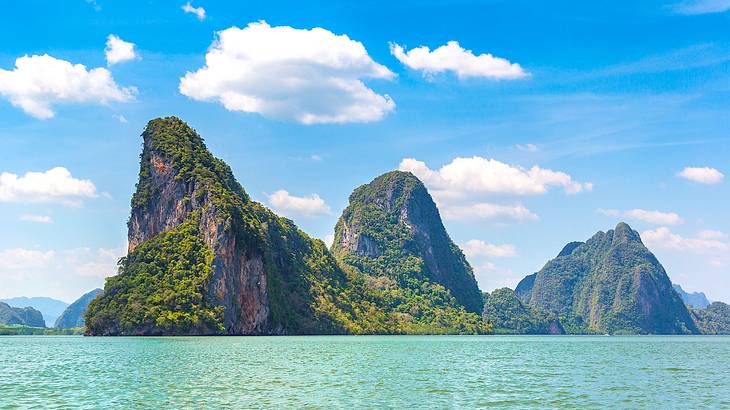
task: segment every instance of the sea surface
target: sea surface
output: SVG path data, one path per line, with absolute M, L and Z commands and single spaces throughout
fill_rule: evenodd
M 145 338 L 86 338 L 78 336 L 0 336 L 0 408 L 321 408 L 473 408 L 482 407 L 533 408 L 730 408 L 730 337 L 679 336 L 675 337 L 469 336 L 207 337 Z

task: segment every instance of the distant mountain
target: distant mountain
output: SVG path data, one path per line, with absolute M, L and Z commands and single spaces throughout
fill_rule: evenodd
M 45 327 L 45 323 L 41 312 L 31 307 L 20 308 L 12 307 L 4 302 L 0 302 L 0 324 L 9 325 L 21 325 L 35 327 Z
M 16 298 L 0 299 L 0 302 L 4 302 L 11 306 L 22 308 L 30 306 L 41 312 L 46 323 L 46 326 L 51 327 L 69 304 L 59 300 L 47 297 L 14 297 Z
M 484 293 L 484 307 L 482 315 L 484 321 L 490 325 L 495 333 L 514 334 L 564 334 L 565 331 L 557 317 L 523 304 L 516 295 L 514 291 L 508 288 L 495 289 L 492 293 Z
M 730 305 L 720 302 L 713 302 L 704 309 L 693 309 L 692 312 L 693 318 L 703 334 L 718 335 L 730 335 Z
M 85 294 L 68 306 L 55 322 L 54 327 L 59 328 L 77 328 L 84 327 L 84 316 L 90 302 L 99 294 L 104 291 L 101 289 L 95 289 Z
M 443 286 L 466 311 L 480 313 L 483 307 L 481 294 L 471 268 L 458 246 L 453 243 L 443 225 L 438 209 L 426 188 L 418 178 L 409 172 L 393 171 L 377 177 L 371 182 L 356 189 L 349 198 L 349 203 L 336 226 L 332 251 L 342 262 L 372 276 L 386 277 L 396 281 L 398 286 L 419 289 L 426 282 Z
M 709 306 L 710 302 L 707 298 L 703 292 L 698 292 L 688 293 L 682 289 L 682 287 L 678 284 L 672 284 L 673 288 L 681 297 L 685 304 L 689 305 L 693 308 L 703 309 Z
M 562 324 L 571 333 L 583 326 L 585 331 L 599 333 L 658 334 L 691 334 L 699 332 L 685 304 L 673 288 L 665 271 L 657 259 L 643 244 L 638 233 L 624 223 L 619 223 L 614 230 L 599 232 L 584 243 L 569 243 L 555 259 L 551 260 L 532 278 L 527 278 L 518 286 L 520 299 L 529 306 L 549 312 L 561 317 Z

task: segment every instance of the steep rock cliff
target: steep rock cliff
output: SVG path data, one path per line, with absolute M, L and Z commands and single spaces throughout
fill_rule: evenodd
M 12 307 L 4 302 L 0 302 L 0 324 L 9 325 L 21 325 L 33 327 L 45 327 L 45 323 L 41 312 L 31 307 L 20 308 Z
M 55 322 L 54 327 L 59 328 L 80 328 L 84 327 L 84 316 L 90 302 L 98 296 L 102 291 L 102 289 L 95 289 L 83 295 L 67 307 L 58 318 Z
M 619 223 L 613 231 L 599 232 L 586 242 L 581 244 L 570 243 L 559 256 L 549 262 L 534 277 L 527 280 L 520 289 L 520 298 L 530 306 L 581 322 L 589 332 L 610 333 L 676 334 L 699 333 L 687 309 L 677 293 L 673 289 L 668 277 L 658 260 L 643 244 L 638 233 L 624 223 Z
M 278 216 L 248 196 L 225 163 L 212 156 L 197 133 L 176 117 L 151 120 L 144 131 L 139 178 L 128 223 L 129 253 L 120 262 L 117 275 L 107 279 L 103 293 L 90 303 L 86 314 L 85 333 L 89 335 L 187 335 L 223 334 L 240 335 L 281 334 L 386 333 L 482 333 L 485 329 L 478 317 L 438 300 L 415 299 L 414 294 L 390 291 L 387 283 L 374 284 L 360 272 L 342 268 L 323 243 L 306 235 L 289 220 Z M 407 313 L 392 307 L 406 304 L 411 310 Z
M 321 241 L 310 238 L 285 218 L 281 218 L 249 198 L 226 164 L 212 156 L 197 133 L 176 117 L 168 117 L 150 121 L 143 133 L 143 151 L 141 155 L 139 181 L 132 202 L 132 210 L 128 225 L 129 254 L 121 262 L 118 275 L 107 280 L 103 295 L 90 304 L 86 318 L 87 334 L 274 334 L 297 333 L 341 333 L 346 331 L 348 303 L 343 301 L 341 289 L 349 282 Z
M 424 185 L 410 172 L 393 171 L 378 177 L 370 183 L 357 188 L 350 197 L 350 204 L 344 211 L 336 226 L 333 251 L 340 260 L 371 276 L 384 276 L 393 279 L 402 287 L 417 286 L 424 282 L 441 285 L 469 312 L 482 312 L 482 298 L 471 268 L 460 249 L 451 241 L 443 225 L 437 208 Z

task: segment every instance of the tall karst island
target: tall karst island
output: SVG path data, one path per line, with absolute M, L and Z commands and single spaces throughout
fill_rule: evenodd
M 559 318 L 567 333 L 656 334 L 695 334 L 699 331 L 687 307 L 673 288 L 668 276 L 659 261 L 643 244 L 639 235 L 625 223 L 620 223 L 612 230 L 597 233 L 586 242 L 572 242 L 566 245 L 556 258 L 552 259 L 538 272 L 523 279 L 516 288 L 516 296 L 526 305 L 546 317 Z
M 251 199 L 234 177 L 230 168 L 207 150 L 201 137 L 179 118 L 170 117 L 151 120 L 144 131 L 139 177 L 128 223 L 129 254 L 119 264 L 118 274 L 107 279 L 103 293 L 90 304 L 86 315 L 86 335 L 340 334 L 481 333 L 489 330 L 478 315 L 481 309 L 480 295 L 468 263 L 446 234 L 435 206 L 422 184 L 410 174 L 391 173 L 356 191 L 340 222 L 333 256 L 322 241 L 309 237 L 292 223 Z M 366 231 L 357 221 L 367 221 Z

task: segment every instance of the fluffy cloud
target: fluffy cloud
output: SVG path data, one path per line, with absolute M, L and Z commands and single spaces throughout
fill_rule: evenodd
M 674 11 L 680 14 L 694 15 L 698 14 L 721 13 L 730 10 L 730 0 L 691 0 L 674 5 Z
M 432 170 L 424 162 L 411 158 L 403 159 L 398 168 L 403 171 L 410 171 L 438 194 L 456 197 L 469 193 L 492 193 L 522 195 L 544 194 L 552 187 L 563 188 L 567 193 L 572 194 L 592 189 L 592 184 L 576 182 L 568 174 L 534 166 L 529 169 L 510 165 L 494 159 L 488 159 L 475 156 L 470 158 L 457 157 L 450 163 L 445 165 L 438 170 Z
M 538 215 L 534 213 L 521 204 L 505 205 L 483 202 L 466 205 L 460 205 L 447 202 L 440 202 L 439 205 L 440 212 L 445 219 L 454 220 L 496 219 L 507 218 L 519 221 L 534 221 L 539 219 Z
M 1 250 L 0 253 L 0 272 L 8 270 L 41 268 L 46 267 L 53 261 L 56 255 L 55 251 L 49 251 L 31 250 L 20 248 Z
M 53 222 L 51 217 L 49 216 L 44 215 L 24 214 L 19 218 L 23 221 L 39 223 L 48 224 Z
M 200 21 L 204 20 L 206 16 L 206 12 L 204 8 L 202 7 L 193 7 L 190 1 L 187 2 L 187 3 L 180 7 L 186 13 L 190 13 L 196 15 L 196 16 Z
M 517 255 L 516 248 L 510 244 L 497 245 L 485 242 L 485 241 L 473 239 L 466 242 L 461 246 L 466 256 L 472 258 L 484 257 L 487 258 L 493 258 L 512 257 Z
M 126 42 L 114 34 L 110 34 L 107 39 L 105 51 L 105 55 L 108 65 L 110 66 L 117 63 L 135 59 L 137 56 L 135 49 L 135 44 L 130 42 Z
M 243 28 L 234 27 L 218 32 L 217 38 L 206 55 L 206 66 L 194 72 L 189 72 L 180 80 L 179 89 L 181 93 L 196 100 L 217 101 L 229 110 L 257 113 L 269 118 L 296 121 L 304 124 L 366 122 L 377 121 L 396 107 L 390 96 L 377 94 L 361 81 L 365 78 L 390 79 L 394 74 L 384 66 L 373 61 L 361 43 L 350 39 L 347 35 L 337 35 L 323 28 L 307 30 L 285 26 L 273 27 L 262 21 Z
M 438 205 L 443 218 L 455 220 L 508 218 L 520 221 L 538 220 L 538 216 L 520 203 L 510 204 L 499 204 L 481 200 L 484 195 L 515 195 L 519 196 L 544 194 L 552 188 L 561 188 L 569 194 L 592 190 L 592 183 L 575 182 L 569 174 L 535 166 L 529 169 L 510 165 L 494 159 L 487 159 L 477 156 L 469 158 L 458 157 L 437 170 L 429 168 L 424 162 L 411 158 L 404 158 L 399 165 L 399 170 L 410 172 L 420 178 L 428 188 Z
M 299 197 L 291 195 L 286 190 L 279 190 L 268 196 L 269 203 L 274 209 L 286 215 L 299 215 L 310 216 L 331 214 L 331 209 L 319 195 L 313 194 L 309 196 Z
M 600 208 L 595 211 L 601 214 L 612 217 L 623 217 L 638 220 L 657 225 L 673 225 L 682 224 L 684 221 L 677 213 L 671 212 L 652 211 L 641 209 L 635 209 L 624 211 L 613 209 L 604 209 Z
M 519 64 L 513 63 L 505 59 L 488 54 L 474 55 L 472 51 L 463 49 L 457 41 L 449 41 L 448 43 L 431 51 L 428 47 L 424 46 L 405 51 L 403 47 L 397 44 L 391 44 L 391 54 L 409 68 L 423 72 L 424 76 L 429 76 L 447 71 L 454 72 L 460 79 L 472 77 L 479 77 L 495 79 L 520 79 L 528 75 Z
M 40 294 L 69 301 L 75 299 L 85 292 L 102 285 L 105 277 L 116 274 L 117 260 L 126 253 L 126 249 L 106 248 L 77 248 L 57 250 L 40 250 L 19 248 L 0 250 L 0 283 L 4 283 L 0 290 L 0 297 L 10 297 L 22 295 L 35 295 Z
M 714 168 L 708 167 L 687 167 L 677 174 L 677 175 L 688 180 L 699 183 L 706 184 L 716 184 L 721 182 L 724 178 L 724 174 Z
M 641 233 L 641 237 L 648 247 L 653 247 L 677 251 L 699 253 L 713 253 L 722 252 L 730 250 L 730 244 L 724 240 L 727 238 L 724 233 L 716 231 L 703 231 L 694 238 L 688 238 L 672 232 L 666 227 L 660 227 L 654 230 L 648 230 Z
M 101 67 L 87 70 L 85 66 L 80 64 L 73 64 L 67 61 L 47 55 L 24 56 L 16 59 L 14 70 L 0 69 L 0 94 L 6 98 L 15 106 L 20 108 L 28 114 L 39 119 L 45 119 L 52 118 L 55 114 L 51 107 L 57 103 L 97 103 L 104 104 L 115 101 L 120 102 L 132 100 L 136 91 L 133 87 L 125 88 L 118 86 L 107 69 Z
M 67 205 L 79 205 L 82 198 L 91 198 L 97 196 L 95 185 L 89 180 L 75 179 L 66 168 L 56 167 L 44 172 L 28 172 L 22 176 L 7 172 L 0 173 L 0 202 L 30 203 L 39 202 L 55 202 Z

